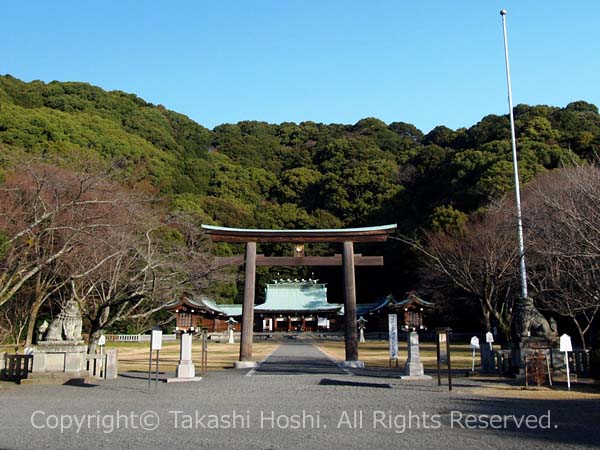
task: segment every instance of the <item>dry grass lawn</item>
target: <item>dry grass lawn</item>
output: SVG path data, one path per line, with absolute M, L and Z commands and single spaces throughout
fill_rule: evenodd
M 114 348 L 118 349 L 119 371 L 148 371 L 149 343 L 107 342 L 106 349 Z M 239 355 L 239 343 L 233 344 L 220 343 L 208 341 L 208 352 L 207 359 L 209 371 L 231 368 Z M 164 342 L 160 354 L 160 371 L 175 371 L 179 358 L 179 341 Z M 256 362 L 261 360 L 279 345 L 279 344 L 258 342 L 253 344 L 253 355 Z M 200 340 L 193 340 L 193 359 L 198 372 L 200 368 L 201 358 L 201 344 Z
M 365 362 L 366 367 L 389 367 L 389 352 L 388 341 L 368 341 L 359 345 L 359 359 Z M 453 344 L 451 347 L 451 363 L 453 369 L 470 369 L 472 365 L 472 352 L 467 344 Z M 345 346 L 344 342 L 327 342 L 320 342 L 316 344 L 320 349 L 333 358 L 339 361 L 344 360 L 345 356 Z M 436 363 L 437 359 L 435 343 L 420 343 L 420 353 L 421 359 L 425 367 L 431 369 L 436 368 Z M 399 355 L 399 363 L 402 367 L 407 357 L 406 343 L 400 342 Z M 479 360 L 479 354 L 476 354 L 475 362 L 477 367 Z

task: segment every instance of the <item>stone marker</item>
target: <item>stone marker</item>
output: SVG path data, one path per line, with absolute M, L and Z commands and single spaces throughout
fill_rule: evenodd
M 116 379 L 118 375 L 118 353 L 117 349 L 110 349 L 106 351 L 106 355 L 105 378 L 107 379 Z
M 420 359 L 418 332 L 410 332 L 408 339 L 408 357 L 405 366 L 405 375 L 402 379 L 430 379 L 431 377 L 425 375 L 423 365 Z
M 488 374 L 495 373 L 496 371 L 495 363 L 494 358 L 494 352 L 490 345 L 482 345 L 480 349 L 481 363 L 481 374 Z

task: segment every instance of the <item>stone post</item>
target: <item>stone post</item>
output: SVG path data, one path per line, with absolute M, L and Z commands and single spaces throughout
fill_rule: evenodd
M 429 379 L 429 376 L 424 375 L 424 370 L 422 362 L 420 361 L 419 342 L 418 332 L 410 332 L 408 338 L 408 357 L 405 366 L 405 377 L 411 378 L 424 379 Z
M 118 353 L 117 349 L 110 349 L 106 351 L 106 355 L 105 378 L 107 379 L 116 379 L 118 375 Z
M 192 335 L 187 333 L 182 333 L 180 339 L 180 360 L 178 365 L 176 374 L 177 378 L 193 378 L 195 375 L 195 367 L 192 360 Z
M 180 336 L 180 359 L 176 371 L 176 377 L 167 379 L 167 383 L 174 382 L 197 381 L 203 379 L 200 377 L 195 377 L 195 367 L 192 358 L 192 334 L 186 333 L 182 333 Z
M 481 373 L 485 374 L 489 374 L 496 373 L 496 368 L 494 354 L 492 344 L 487 342 L 482 344 L 480 348 L 481 362 Z

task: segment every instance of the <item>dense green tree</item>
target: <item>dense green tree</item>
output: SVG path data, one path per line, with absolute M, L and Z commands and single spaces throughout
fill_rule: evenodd
M 55 164 L 78 168 L 96 160 L 118 172 L 122 184 L 159 196 L 174 211 L 192 215 L 195 221 L 238 227 L 300 227 L 329 228 L 397 223 L 404 233 L 412 234 L 421 227 L 438 231 L 462 225 L 465 216 L 480 210 L 513 189 L 509 116 L 489 115 L 471 127 L 454 130 L 441 125 L 426 134 L 407 122 L 386 123 L 374 117 L 363 118 L 353 125 L 310 122 L 271 124 L 259 121 L 245 121 L 220 125 L 210 131 L 185 116 L 125 92 L 105 90 L 82 82 L 23 82 L 8 75 L 0 77 L 0 168 L 10 164 L 10 159 L 40 157 Z M 515 112 L 521 180 L 525 185 L 541 173 L 595 159 L 600 149 L 600 117 L 597 106 L 580 100 L 564 107 L 516 105 Z M 405 269 L 404 276 L 392 281 L 382 278 L 381 287 L 400 295 L 414 281 L 414 269 Z M 398 256 L 402 249 L 386 246 L 386 261 L 402 266 L 411 255 Z M 218 245 L 216 251 L 226 255 L 240 251 L 236 246 Z M 290 249 L 273 245 L 268 251 L 282 252 Z M 330 252 L 332 248 L 315 246 L 315 251 Z

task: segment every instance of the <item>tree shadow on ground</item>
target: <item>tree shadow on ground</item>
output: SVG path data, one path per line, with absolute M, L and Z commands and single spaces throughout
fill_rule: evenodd
M 492 416 L 509 417 L 505 425 L 498 428 L 475 428 L 474 431 L 486 430 L 501 433 L 517 434 L 521 437 L 537 440 L 563 443 L 567 445 L 580 445 L 600 448 L 600 434 L 596 431 L 600 421 L 600 402 L 596 399 L 568 399 L 562 400 L 548 399 L 482 398 L 470 399 L 458 398 L 452 406 L 457 419 L 459 414 L 488 418 Z M 528 424 L 524 421 L 518 424 L 511 417 L 518 419 L 523 416 L 536 416 L 538 420 L 534 419 Z M 451 422 L 451 411 L 445 411 L 447 420 Z M 542 416 L 548 416 L 548 420 L 538 421 Z M 454 428 L 460 427 L 457 420 Z
M 378 383 L 363 382 L 357 381 L 344 380 L 330 379 L 325 378 L 320 381 L 319 385 L 326 386 L 343 386 L 354 387 L 375 388 L 379 388 L 390 389 L 393 387 L 389 384 L 385 383 L 382 384 Z

